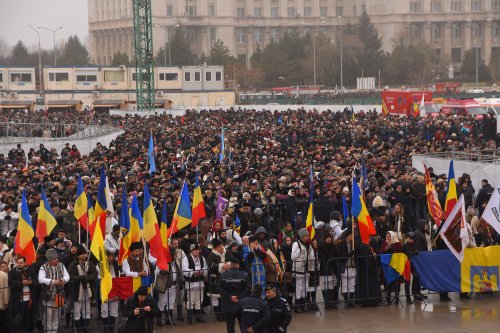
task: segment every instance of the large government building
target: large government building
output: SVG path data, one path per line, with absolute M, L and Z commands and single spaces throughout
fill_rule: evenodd
M 489 62 L 493 51 L 500 48 L 500 0 L 152 0 L 154 23 L 154 44 L 155 54 L 173 34 L 175 29 L 182 29 L 195 54 L 207 53 L 215 40 L 221 39 L 235 56 L 248 63 L 253 51 L 258 47 L 263 48 L 273 40 L 278 40 L 284 33 L 296 31 L 303 33 L 324 33 L 336 41 L 340 27 L 350 23 L 356 23 L 365 9 L 382 36 L 384 49 L 390 52 L 395 37 L 403 36 L 412 41 L 421 40 L 432 46 L 441 57 L 444 66 L 452 65 L 458 72 L 465 50 L 478 48 L 480 56 Z M 89 28 L 91 55 L 95 62 L 102 65 L 109 65 L 115 52 L 126 52 L 130 57 L 134 54 L 132 9 L 132 0 L 89 0 Z

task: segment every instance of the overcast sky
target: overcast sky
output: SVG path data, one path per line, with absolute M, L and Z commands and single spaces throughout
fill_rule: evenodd
M 10 46 L 14 45 L 18 40 L 22 40 L 28 47 L 37 45 L 38 41 L 36 33 L 27 26 L 31 25 L 35 27 L 43 26 L 52 29 L 61 26 L 64 28 L 56 32 L 56 42 L 66 39 L 71 35 L 78 35 L 82 42 L 86 42 L 88 35 L 88 21 L 87 0 L 0 0 L 0 38 L 7 42 Z M 52 32 L 41 30 L 40 33 L 42 48 L 48 49 L 53 47 L 53 36 Z

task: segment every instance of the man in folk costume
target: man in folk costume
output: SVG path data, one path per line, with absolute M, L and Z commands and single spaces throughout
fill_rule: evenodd
M 220 296 L 219 292 L 217 288 L 217 284 L 221 273 L 229 269 L 231 264 L 229 263 L 225 263 L 225 248 L 222 240 L 218 238 L 213 238 L 211 244 L 212 242 L 212 251 L 208 254 L 207 259 L 209 270 L 210 271 L 209 278 L 209 291 L 211 299 L 211 303 L 213 307 L 216 314 L 217 321 L 224 321 L 224 316 L 221 311 L 220 306 Z
M 192 324 L 192 319 L 193 315 L 196 315 L 196 321 L 204 323 L 205 322 L 201 315 L 201 303 L 203 298 L 204 286 L 204 280 L 207 275 L 207 264 L 205 259 L 200 254 L 200 246 L 196 243 L 190 245 L 190 252 L 182 261 L 182 269 L 185 279 L 185 287 L 187 291 L 187 300 L 188 324 Z
M 73 317 L 77 330 L 87 333 L 89 325 L 91 308 L 90 309 L 92 293 L 90 287 L 91 283 L 94 283 L 97 278 L 97 272 L 96 267 L 88 262 L 88 251 L 80 244 L 77 251 L 77 260 L 74 261 L 69 265 L 68 270 L 72 284 L 73 305 L 74 303 L 73 312 Z
M 163 326 L 163 316 L 165 312 L 168 321 L 166 322 L 172 326 L 176 325 L 173 319 L 173 310 L 176 303 L 177 292 L 180 288 L 181 279 L 179 266 L 176 260 L 171 260 L 168 265 L 168 270 L 162 270 L 158 267 L 156 267 L 156 288 L 159 294 L 158 305 L 160 310 L 160 314 L 157 321 L 157 325 L 161 327 Z M 175 248 L 171 248 L 171 253 L 175 253 Z
M 303 228 L 298 231 L 299 240 L 293 243 L 292 248 L 291 258 L 293 262 L 293 272 L 296 278 L 295 305 L 294 312 L 307 312 L 306 301 L 307 286 L 309 278 L 309 272 L 313 271 L 314 250 L 310 245 L 309 236 L 309 231 L 305 228 Z
M 356 277 L 357 273 L 356 268 L 356 261 L 354 257 L 353 239 L 352 230 L 350 229 L 345 229 L 342 233 L 341 238 L 341 242 L 338 246 L 338 253 L 340 258 L 339 263 L 339 269 L 341 281 L 341 288 L 344 299 L 345 305 L 353 307 L 354 305 L 354 300 L 356 289 Z
M 143 246 L 140 242 L 133 242 L 130 246 L 129 251 L 129 255 L 127 259 L 122 263 L 122 269 L 125 276 L 130 277 L 144 277 L 148 275 L 149 267 L 145 266 Z
M 109 299 L 101 304 L 101 316 L 103 319 L 104 329 L 104 333 L 109 332 L 113 332 L 116 319 L 118 316 L 118 312 L 120 300 L 118 296 Z M 120 272 L 118 263 L 115 259 L 114 252 L 106 251 L 107 257 L 108 268 L 112 278 L 120 277 Z M 95 267 L 99 270 L 99 264 Z
M 47 250 L 45 256 L 46 256 L 47 262 L 41 266 L 38 275 L 38 281 L 41 286 L 41 297 L 43 309 L 43 325 L 46 332 L 56 332 L 58 329 L 59 309 L 64 305 L 64 286 L 70 279 L 68 272 L 62 263 L 59 262 L 57 252 L 52 248 Z
M 118 224 L 114 225 L 111 233 L 107 234 L 104 240 L 104 245 L 107 252 L 113 252 L 113 254 L 118 254 L 118 252 L 120 248 L 120 243 L 119 239 L 120 233 L 120 227 Z

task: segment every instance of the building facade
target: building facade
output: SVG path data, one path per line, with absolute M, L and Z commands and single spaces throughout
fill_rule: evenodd
M 361 14 L 365 9 L 379 31 L 385 51 L 392 51 L 394 38 L 403 36 L 412 41 L 422 40 L 433 47 L 440 56 L 443 64 L 459 69 L 465 51 L 477 48 L 481 57 L 488 63 L 494 50 L 500 48 L 500 0 L 151 0 L 154 20 L 153 42 L 155 55 L 177 29 L 182 29 L 195 54 L 208 53 L 213 42 L 220 39 L 228 46 L 233 55 L 249 64 L 250 58 L 255 49 L 264 47 L 273 40 L 277 40 L 287 32 L 312 33 L 323 33 L 336 40 L 341 26 L 357 23 Z M 109 65 L 115 52 L 126 52 L 132 59 L 134 54 L 132 0 L 88 0 L 91 56 L 96 64 Z

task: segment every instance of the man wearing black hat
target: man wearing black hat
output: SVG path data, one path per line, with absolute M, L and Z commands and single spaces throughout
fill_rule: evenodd
M 120 227 L 117 223 L 116 225 L 113 225 L 112 232 L 107 235 L 106 236 L 104 240 L 104 244 L 106 251 L 111 252 L 116 255 L 119 251 L 120 246 L 119 241 L 120 231 Z
M 201 315 L 201 302 L 203 297 L 204 285 L 204 280 L 207 275 L 207 264 L 205 259 L 200 254 L 200 246 L 196 243 L 190 245 L 190 253 L 183 258 L 182 263 L 182 269 L 185 279 L 185 288 L 187 292 L 187 300 L 188 324 L 192 324 L 192 319 L 193 315 L 196 315 L 196 322 L 205 322 Z
M 87 261 L 88 257 L 87 251 L 83 245 L 79 245 L 77 252 L 77 260 L 74 261 L 69 265 L 68 270 L 69 276 L 70 274 L 73 302 L 73 317 L 76 328 L 86 333 L 88 332 L 90 317 L 90 306 L 92 294 L 90 287 L 90 284 L 94 282 L 97 278 L 97 271 L 95 265 L 92 265 Z
M 265 300 L 261 299 L 262 289 L 261 285 L 254 285 L 249 296 L 240 301 L 238 311 L 240 327 L 242 333 L 246 332 L 251 333 L 265 333 L 270 317 L 270 312 L 268 303 Z
M 126 260 L 123 261 L 122 265 L 122 269 L 125 276 L 132 277 L 140 277 L 138 276 L 144 277 L 148 275 L 149 268 L 144 261 L 143 250 L 142 244 L 139 242 L 133 242 L 129 248 L 129 255 Z
M 229 269 L 230 264 L 225 262 L 225 249 L 222 241 L 218 238 L 214 238 L 211 243 L 212 245 L 212 251 L 208 254 L 207 259 L 207 263 L 210 271 L 209 278 L 209 295 L 211 298 L 211 302 L 213 307 L 216 314 L 217 321 L 224 321 L 223 315 L 220 310 L 220 306 L 219 301 L 220 296 L 217 289 L 217 285 L 220 274 Z
M 231 257 L 230 260 L 231 266 L 229 270 L 221 274 L 218 284 L 218 290 L 221 296 L 221 309 L 224 314 L 226 322 L 227 333 L 233 333 L 235 332 L 234 328 L 239 301 L 248 296 L 251 289 L 251 281 L 249 276 L 246 272 L 239 269 L 240 265 L 240 261 L 236 257 Z
M 287 328 L 291 321 L 292 317 L 291 318 L 290 308 L 287 301 L 279 296 L 277 293 L 277 288 L 273 285 L 268 285 L 265 289 L 267 299 L 270 311 L 270 319 L 268 325 L 268 333 L 287 333 Z
M 127 321 L 125 325 L 125 333 L 153 333 L 153 326 L 154 318 L 160 313 L 156 301 L 148 294 L 147 287 L 140 286 L 135 294 L 126 300 L 123 311 L 123 316 L 127 317 Z
M 180 241 L 179 248 L 183 250 L 186 255 L 189 255 L 190 251 L 190 245 L 193 244 L 197 243 L 197 233 L 196 229 L 190 229 L 188 233 L 188 238 L 185 238 Z

